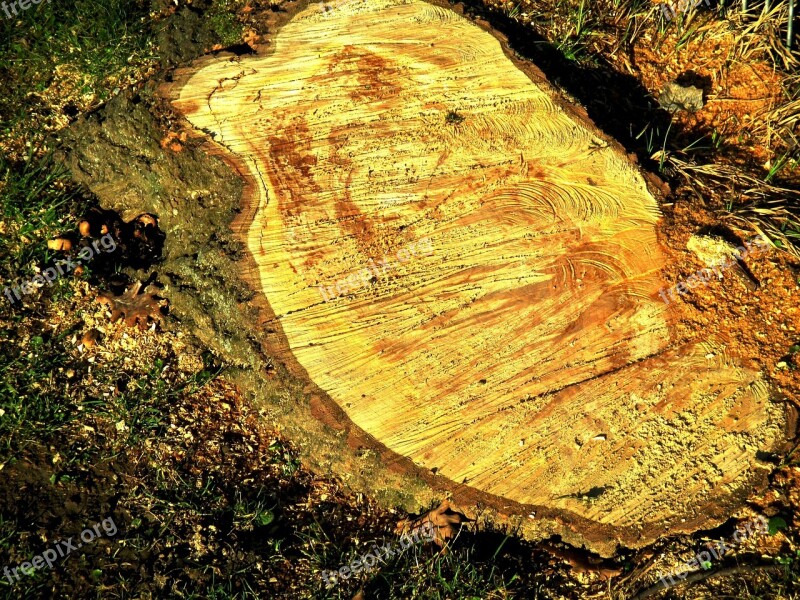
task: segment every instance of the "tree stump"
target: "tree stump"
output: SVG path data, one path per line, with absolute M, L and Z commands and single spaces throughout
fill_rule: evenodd
M 268 55 L 210 58 L 178 74 L 170 92 L 174 105 L 196 129 L 207 132 L 248 183 L 239 227 L 258 268 L 251 278 L 265 297 L 287 341 L 288 352 L 373 445 L 420 473 L 434 472 L 471 496 L 512 513 L 555 519 L 596 549 L 614 540 L 637 547 L 663 534 L 725 520 L 764 473 L 755 456 L 784 441 L 785 410 L 773 401 L 759 373 L 745 368 L 713 338 L 694 346 L 676 346 L 670 340 L 670 309 L 659 295 L 666 258 L 658 237 L 659 208 L 651 187 L 618 145 L 596 129 L 583 112 L 561 100 L 536 68 L 510 57 L 501 36 L 476 25 L 451 9 L 417 0 L 356 0 L 304 8 L 280 30 Z

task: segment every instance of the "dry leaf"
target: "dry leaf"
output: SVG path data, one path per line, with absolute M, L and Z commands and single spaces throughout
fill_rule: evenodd
M 138 324 L 142 327 L 146 326 L 149 319 L 162 320 L 164 316 L 160 308 L 166 305 L 166 300 L 149 293 L 138 294 L 142 286 L 141 282 L 136 282 L 130 289 L 120 296 L 115 296 L 110 293 L 103 293 L 98 296 L 98 301 L 109 306 L 112 312 L 111 317 L 112 321 L 123 318 L 126 325 L 131 326 Z
M 419 533 L 426 529 L 432 528 L 434 533 L 432 541 L 443 548 L 446 542 L 457 534 L 463 523 L 473 521 L 463 514 L 454 510 L 446 498 L 438 507 L 415 519 L 400 521 L 397 526 L 397 534 L 407 533 L 408 534 Z
M 581 573 L 589 573 L 593 572 L 598 573 L 605 579 L 610 579 L 621 574 L 622 568 L 607 567 L 602 559 L 599 559 L 574 550 L 558 548 L 550 544 L 542 544 L 541 548 L 549 553 L 553 556 L 567 562 L 572 567 L 573 571 Z

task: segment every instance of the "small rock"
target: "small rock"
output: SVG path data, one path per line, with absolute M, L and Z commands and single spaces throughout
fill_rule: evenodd
M 682 110 L 690 112 L 695 112 L 703 108 L 704 104 L 703 99 L 703 90 L 694 86 L 682 86 L 674 82 L 666 84 L 658 100 L 660 106 L 672 114 Z
M 723 266 L 732 261 L 736 255 L 736 248 L 730 243 L 718 236 L 692 234 L 689 239 L 686 246 L 695 256 L 709 268 L 713 269 L 717 267 Z

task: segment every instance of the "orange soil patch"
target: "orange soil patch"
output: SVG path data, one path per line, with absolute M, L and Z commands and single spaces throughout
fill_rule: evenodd
M 725 153 L 723 160 L 742 162 L 737 156 L 746 155 L 763 166 L 771 157 L 771 151 L 764 144 L 765 113 L 782 101 L 781 75 L 764 62 L 730 61 L 736 40 L 733 32 L 724 31 L 725 22 L 713 20 L 699 27 L 683 46 L 678 47 L 680 36 L 671 30 L 660 43 L 651 32 L 644 33 L 636 42 L 633 51 L 633 72 L 645 87 L 657 98 L 665 84 L 681 77 L 696 86 L 704 88 L 706 104 L 701 110 L 693 114 L 682 112 L 675 114 L 675 124 L 688 132 L 710 133 L 715 130 L 721 135 L 724 144 L 735 148 L 740 151 Z M 611 58 L 619 63 L 627 57 L 617 55 Z M 632 70 L 618 63 L 621 70 Z

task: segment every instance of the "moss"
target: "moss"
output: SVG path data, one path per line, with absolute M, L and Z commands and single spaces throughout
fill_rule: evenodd
M 210 27 L 214 33 L 219 39 L 219 43 L 226 47 L 241 42 L 243 31 L 243 25 L 235 18 L 235 13 L 241 3 L 237 1 L 223 0 L 216 0 L 209 11 L 208 16 Z

